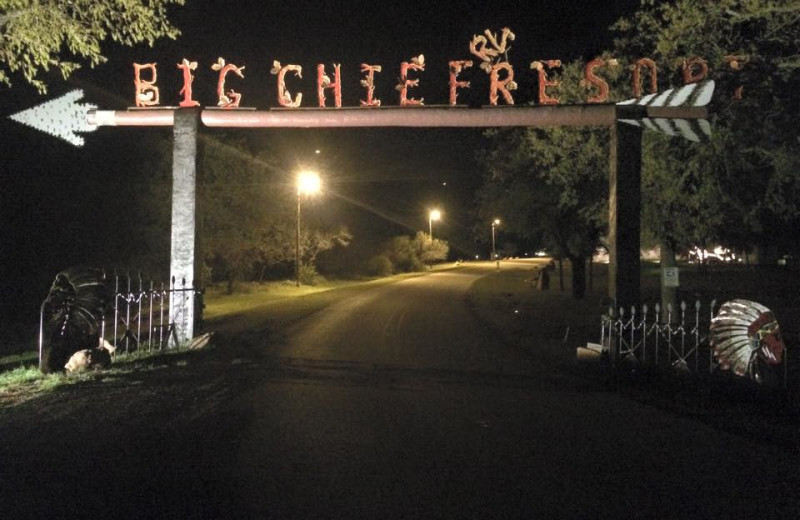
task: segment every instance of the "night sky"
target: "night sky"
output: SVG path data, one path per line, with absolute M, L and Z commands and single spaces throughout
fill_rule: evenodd
M 21 306 L 36 311 L 56 271 L 72 265 L 114 263 L 113 247 L 126 227 L 138 163 L 157 146 L 169 146 L 170 130 L 149 128 L 102 128 L 86 137 L 86 146 L 80 149 L 10 121 L 7 116 L 79 87 L 87 91 L 87 100 L 104 109 L 122 110 L 134 104 L 132 63 L 158 62 L 162 105 L 177 105 L 181 83 L 175 64 L 186 58 L 198 62 L 193 97 L 208 107 L 215 105 L 216 73 L 209 68 L 219 57 L 245 68 L 245 79 L 232 78 L 227 85 L 244 94 L 240 105 L 265 109 L 277 107 L 275 77 L 269 73 L 273 60 L 304 66 L 303 80 L 292 79 L 290 89 L 304 91 L 303 107 L 316 105 L 315 64 L 324 63 L 330 75 L 332 62 L 342 65 L 343 106 L 355 107 L 364 96 L 359 68 L 360 63 L 381 64 L 384 71 L 376 76 L 376 95 L 386 107 L 398 105 L 397 83 L 400 63 L 420 54 L 425 55 L 426 71 L 415 75 L 422 81 L 412 97 L 424 97 L 426 105 L 446 104 L 449 60 L 472 58 L 467 47 L 473 35 L 508 27 L 516 34 L 509 57 L 516 70 L 518 104 L 535 101 L 536 79 L 527 64 L 536 59 L 590 59 L 612 43 L 606 27 L 635 8 L 639 0 L 538 1 L 380 2 L 348 1 L 302 2 L 186 0 L 186 7 L 175 7 L 173 20 L 183 33 L 177 41 L 160 41 L 155 48 L 105 46 L 108 64 L 79 71 L 68 83 L 53 77 L 47 97 L 41 97 L 19 79 L 11 89 L 0 87 L 0 176 L 0 246 L 2 253 L 2 321 L 15 320 Z M 484 252 L 472 236 L 474 195 L 480 179 L 474 156 L 481 139 L 481 130 L 418 129 L 408 130 L 236 130 L 250 143 L 281 152 L 283 161 L 316 162 L 331 191 L 324 202 L 331 217 L 349 225 L 359 241 L 427 229 L 427 209 L 438 205 L 445 215 L 433 234 L 449 241 L 459 255 Z M 472 81 L 473 89 L 461 91 L 459 102 L 474 105 L 488 105 L 488 77 L 476 64 L 460 78 Z M 25 337 L 36 325 L 27 322 L 21 328 Z

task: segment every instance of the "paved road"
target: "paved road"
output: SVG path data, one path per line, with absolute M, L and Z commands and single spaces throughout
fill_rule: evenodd
M 474 320 L 463 300 L 471 282 L 488 272 L 484 269 L 466 269 L 411 279 L 358 296 L 294 326 L 278 354 L 294 377 L 266 380 L 253 395 L 253 421 L 243 436 L 238 454 L 242 464 L 242 500 L 256 516 L 270 511 L 279 517 L 464 518 L 647 518 L 752 517 L 796 509 L 797 466 L 783 452 L 715 431 L 703 425 L 656 411 L 589 386 L 545 378 L 535 358 L 505 345 Z
M 90 451 L 73 436 L 64 441 L 73 454 L 66 464 L 53 463 L 43 479 L 47 487 L 57 479 L 72 479 L 59 492 L 62 497 L 84 482 L 96 490 L 84 506 L 90 517 L 105 508 L 118 517 L 211 518 L 796 518 L 799 486 L 797 454 L 720 432 L 694 421 L 637 404 L 587 383 L 552 377 L 532 357 L 505 345 L 474 320 L 463 299 L 468 286 L 491 269 L 467 268 L 411 279 L 363 293 L 295 324 L 279 344 L 264 344 L 269 356 L 257 363 L 238 362 L 245 386 L 220 399 L 220 404 L 205 416 L 180 418 L 149 430 L 140 427 L 113 441 L 113 448 Z M 35 473 L 28 471 L 23 489 L 36 496 Z M 41 502 L 24 501 L 33 512 Z
M 347 361 L 364 364 L 393 365 L 421 369 L 494 372 L 508 374 L 530 372 L 535 365 L 529 357 L 499 344 L 493 334 L 478 323 L 466 304 L 466 292 L 474 281 L 488 272 L 484 267 L 446 271 L 410 279 L 359 295 L 324 311 L 311 319 L 296 325 L 288 332 L 289 342 L 280 352 L 281 356 L 324 360 Z

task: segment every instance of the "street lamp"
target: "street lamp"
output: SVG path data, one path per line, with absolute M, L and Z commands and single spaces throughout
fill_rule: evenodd
M 304 195 L 308 196 L 313 195 L 319 192 L 321 188 L 321 181 L 319 176 L 316 172 L 308 171 L 303 171 L 299 173 L 297 180 L 297 201 L 296 224 L 296 263 L 295 261 L 296 286 L 300 287 L 300 219 L 301 197 Z
M 500 225 L 501 220 L 496 218 L 492 223 L 491 227 L 492 231 L 492 258 L 496 260 L 497 264 L 497 268 L 499 269 L 499 259 L 497 259 L 496 248 L 496 227 Z
M 429 234 L 431 241 L 433 240 L 432 229 L 432 222 L 436 220 L 437 221 L 441 219 L 441 213 L 438 209 L 434 209 L 429 212 Z

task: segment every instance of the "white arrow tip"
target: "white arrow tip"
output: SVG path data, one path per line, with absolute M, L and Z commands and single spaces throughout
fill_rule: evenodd
M 76 103 L 85 96 L 83 90 L 76 89 L 64 95 L 8 117 L 13 120 L 67 141 L 75 146 L 83 146 L 85 140 L 76 132 L 88 132 L 96 130 L 96 126 L 87 124 L 86 114 L 91 108 L 95 110 L 96 106 L 85 103 Z

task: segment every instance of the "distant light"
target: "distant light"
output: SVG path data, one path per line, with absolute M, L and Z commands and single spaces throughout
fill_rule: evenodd
M 479 259 L 479 255 L 475 255 L 475 258 L 476 260 Z
M 443 182 L 442 185 L 443 186 L 447 186 L 447 182 Z
M 308 171 L 302 171 L 298 176 L 297 182 L 298 194 L 302 194 L 311 195 L 319 192 L 321 188 L 321 181 L 319 176 L 316 172 Z
M 318 149 L 316 149 L 315 152 L 315 154 L 319 154 L 322 152 Z
M 441 214 L 440 210 L 436 209 L 432 210 L 431 209 L 429 216 L 430 220 L 435 221 L 440 220 L 441 218 Z
M 500 225 L 501 221 L 499 218 L 495 218 L 493 222 L 493 225 Z

